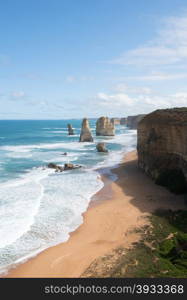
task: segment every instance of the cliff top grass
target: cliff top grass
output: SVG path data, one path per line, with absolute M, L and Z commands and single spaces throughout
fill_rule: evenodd
M 183 278 L 187 278 L 187 210 L 183 211 L 174 211 L 168 210 L 166 211 L 158 211 L 150 217 L 149 216 L 150 225 L 141 229 L 141 240 L 137 243 L 135 243 L 132 249 L 128 250 L 123 247 L 120 247 L 116 249 L 110 254 L 100 258 L 93 263 L 85 272 L 81 277 L 117 277 L 126 278 L 130 277 L 137 278 L 150 277 L 148 278 L 164 277 Z
M 147 123 L 155 123 L 159 124 L 161 123 L 159 122 L 167 124 L 170 123 L 176 124 L 174 123 L 182 124 L 187 123 L 187 107 L 182 107 L 178 108 L 164 109 L 159 109 L 151 113 L 146 115 L 140 122 L 140 124 Z

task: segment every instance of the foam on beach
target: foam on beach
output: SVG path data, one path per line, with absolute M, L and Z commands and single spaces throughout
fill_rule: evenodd
M 1 219 L 0 236 L 0 273 L 6 272 L 11 267 L 24 261 L 51 246 L 68 240 L 70 232 L 73 232 L 83 221 L 82 215 L 87 209 L 92 196 L 100 190 L 103 186 L 100 175 L 102 172 L 108 175 L 112 180 L 116 180 L 116 176 L 112 173 L 111 169 L 119 164 L 125 153 L 135 149 L 136 145 L 136 131 L 125 130 L 119 127 L 119 133 L 113 137 L 94 137 L 94 143 L 79 143 L 76 136 L 74 141 L 70 140 L 65 136 L 65 141 L 59 141 L 39 143 L 11 145 L 0 145 L 0 157 L 2 157 L 5 165 L 4 174 L 10 174 L 13 178 L 3 179 L 0 182 L 0 215 Z M 48 162 L 54 162 L 62 165 L 67 162 L 77 163 L 83 165 L 82 169 L 58 173 L 51 169 L 44 168 Z M 95 144 L 100 141 L 105 142 L 109 150 L 109 154 L 97 153 L 95 148 Z M 21 170 L 13 176 L 5 167 L 15 165 L 15 167 L 25 165 L 25 170 Z M 44 127 L 55 136 L 57 127 L 53 128 Z M 68 152 L 68 155 L 63 156 L 63 152 Z M 65 128 L 58 127 L 59 131 Z M 98 174 L 98 168 L 102 169 Z

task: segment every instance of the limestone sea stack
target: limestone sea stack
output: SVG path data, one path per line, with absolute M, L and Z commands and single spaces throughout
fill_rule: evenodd
M 137 129 L 138 125 L 139 122 L 144 118 L 145 114 L 139 114 L 141 115 L 129 116 L 127 118 L 127 126 L 131 129 Z
M 115 134 L 115 127 L 113 122 L 107 117 L 101 117 L 97 120 L 96 125 L 96 135 L 99 136 L 114 136 Z
M 138 161 L 139 167 L 143 169 L 147 174 L 153 178 L 156 183 L 167 187 L 171 191 L 179 194 L 187 191 L 187 108 L 175 108 L 173 109 L 157 110 L 152 113 L 145 116 L 138 124 L 138 143 L 137 147 L 138 153 Z
M 120 125 L 126 125 L 127 123 L 127 118 L 121 118 L 120 121 Z
M 68 129 L 68 135 L 74 135 L 74 131 L 71 124 L 69 124 L 67 125 Z
M 111 123 L 112 121 L 114 125 L 120 125 L 120 119 L 118 118 L 111 118 Z
M 88 119 L 85 118 L 84 120 L 83 118 L 81 132 L 79 142 L 93 142 L 93 138 L 91 132 L 89 124 Z

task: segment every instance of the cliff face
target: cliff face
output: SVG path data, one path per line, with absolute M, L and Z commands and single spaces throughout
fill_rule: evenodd
M 88 119 L 84 118 L 86 119 L 83 119 L 82 124 L 81 132 L 79 141 L 82 142 L 93 142 L 93 139 L 89 125 Z
M 142 115 L 128 116 L 127 119 L 127 126 L 131 129 L 137 129 L 138 125 L 139 122 L 144 118 L 145 114 L 140 114 Z
M 159 110 L 147 115 L 139 122 L 138 129 L 138 143 L 137 147 L 138 153 L 138 163 L 140 168 L 141 168 L 154 179 L 156 183 L 166 186 L 172 191 L 178 193 L 184 193 L 187 189 L 187 118 L 187 108 L 176 109 Z
M 98 119 L 96 123 L 96 135 L 99 136 L 114 136 L 115 134 L 115 127 L 113 122 L 107 117 L 102 117 Z

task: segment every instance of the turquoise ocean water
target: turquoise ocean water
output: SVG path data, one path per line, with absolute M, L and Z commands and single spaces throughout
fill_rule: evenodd
M 67 240 L 70 232 L 74 231 L 82 222 L 82 214 L 88 207 L 91 197 L 104 186 L 97 168 L 104 168 L 107 173 L 112 176 L 109 170 L 117 165 L 125 153 L 136 148 L 136 131 L 120 125 L 116 126 L 116 135 L 113 137 L 95 137 L 95 126 L 96 120 L 90 120 L 90 125 L 94 138 L 94 143 L 79 143 L 79 137 L 81 124 L 81 120 L 46 120 L 38 121 L 34 120 L 24 121 L 9 120 L 0 122 L 0 238 L 0 273 L 3 273 L 16 264 L 24 261 L 30 257 L 51 246 Z M 53 162 L 62 165 L 67 162 L 81 164 L 83 168 L 62 173 L 56 173 L 51 169 L 44 168 L 49 162 Z M 109 154 L 97 153 L 95 146 L 98 141 L 104 141 L 109 151 Z M 73 125 L 75 132 L 74 136 L 67 136 L 67 122 Z M 67 151 L 67 156 L 61 155 Z M 114 181 L 116 177 L 111 177 Z

